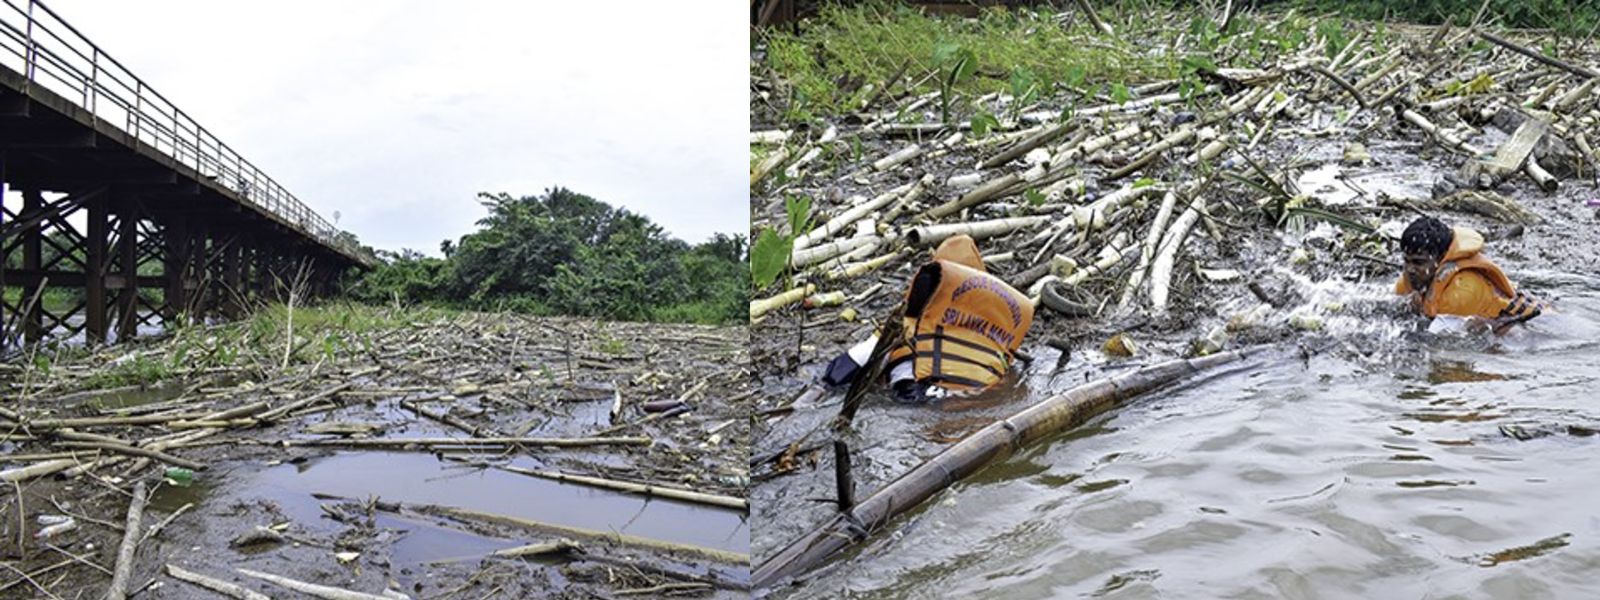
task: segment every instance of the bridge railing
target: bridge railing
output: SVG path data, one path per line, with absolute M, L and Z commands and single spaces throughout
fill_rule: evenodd
M 276 215 L 325 244 L 357 257 L 363 256 L 360 248 L 276 181 L 249 162 L 96 45 L 38 0 L 0 0 L 0 63 L 24 75 L 30 85 L 39 85 L 79 105 L 96 119 L 111 124 L 158 151 L 236 193 L 243 201 Z

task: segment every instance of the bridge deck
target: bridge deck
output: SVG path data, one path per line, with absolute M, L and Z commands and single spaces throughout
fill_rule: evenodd
M 89 343 L 125 338 L 156 321 L 237 314 L 259 299 L 293 293 L 328 292 L 343 270 L 375 264 L 350 235 L 341 232 L 82 35 L 38 0 L 0 0 L 0 191 L 21 192 L 21 207 L 0 203 L 0 303 L 0 350 L 51 337 L 84 335 Z M 49 288 L 68 288 L 70 293 L 44 294 Z

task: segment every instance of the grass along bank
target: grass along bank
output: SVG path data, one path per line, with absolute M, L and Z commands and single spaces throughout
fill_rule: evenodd
M 249 376 L 261 378 L 296 367 L 339 361 L 353 355 L 373 352 L 384 342 L 384 334 L 411 323 L 431 321 L 453 315 L 457 311 L 421 306 L 381 306 L 345 301 L 306 306 L 268 305 L 237 322 L 212 325 L 182 325 L 163 336 L 93 349 L 67 345 L 35 347 L 14 363 L 2 365 L 11 381 L 8 393 L 22 395 L 156 385 L 171 381 L 189 381 L 207 376 Z

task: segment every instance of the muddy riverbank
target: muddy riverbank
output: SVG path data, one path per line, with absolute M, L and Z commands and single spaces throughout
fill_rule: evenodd
M 0 549 L 8 572 L 0 581 L 7 594 L 100 595 L 111 580 L 134 485 L 152 489 L 140 529 L 164 524 L 136 547 L 129 586 L 142 597 L 203 598 L 213 594 L 169 574 L 166 565 L 277 596 L 288 592 L 241 569 L 369 594 L 402 593 L 414 597 L 604 597 L 636 595 L 740 596 L 748 578 L 749 529 L 745 509 L 747 415 L 754 394 L 749 381 L 743 328 L 632 324 L 480 313 L 409 313 L 357 308 L 362 323 L 327 328 L 303 318 L 285 368 L 282 345 L 244 355 L 229 365 L 183 370 L 181 353 L 231 352 L 225 334 L 188 334 L 152 344 L 117 347 L 51 364 L 51 372 L 13 371 L 6 385 L 22 400 L 4 418 L 4 491 Z M 131 356 L 178 367 L 161 386 L 91 391 L 83 374 Z M 121 446 L 82 446 L 87 435 L 162 453 L 153 461 L 129 457 Z M 35 539 L 41 529 L 68 518 L 73 527 Z M 195 463 L 186 471 L 169 471 L 173 459 Z M 344 332 L 337 343 L 320 336 L 330 331 Z
M 771 157 L 782 137 L 789 158 L 773 163 L 753 199 L 756 225 L 784 229 L 786 198 L 806 195 L 821 208 L 814 222 L 836 228 L 809 243 L 793 281 L 809 300 L 764 311 L 752 327 L 753 359 L 764 390 L 753 440 L 756 564 L 837 511 L 832 447 L 815 435 L 791 459 L 780 452 L 836 415 L 843 390 L 810 393 L 828 360 L 863 338 L 896 306 L 912 272 L 932 247 L 917 240 L 940 226 L 1017 221 L 1019 226 L 975 236 L 992 272 L 1038 298 L 1042 279 L 1082 311 L 1072 315 L 1041 305 L 1022 351 L 1031 356 L 1001 389 L 973 398 L 906 406 L 874 393 L 848 433 L 857 497 L 866 496 L 968 433 L 1072 386 L 1170 358 L 1266 343 L 1283 344 L 1279 355 L 1145 398 L 959 484 L 783 594 L 798 597 L 924 597 L 947 594 L 1010 597 L 1182 593 L 1310 597 L 1361 578 L 1442 577 L 1458 592 L 1578 591 L 1563 570 L 1593 560 L 1575 490 L 1594 478 L 1564 470 L 1593 421 L 1572 388 L 1593 380 L 1578 365 L 1593 339 L 1597 226 L 1594 155 L 1568 149 L 1566 139 L 1594 123 L 1596 102 L 1579 78 L 1482 39 L 1470 30 L 1346 24 L 1352 47 L 1334 53 L 1315 32 L 1305 47 L 1265 60 L 1237 45 L 1218 51 L 1218 95 L 1192 102 L 1162 97 L 1182 82 L 1132 81 L 1127 101 L 1060 93 L 1024 107 L 1005 94 L 958 100 L 968 110 L 953 124 L 940 123 L 937 96 L 894 95 L 891 81 L 880 105 L 807 127 L 771 120 L 779 111 L 753 105 L 753 143 Z M 1421 211 L 1485 233 L 1489 255 L 1532 294 L 1554 301 L 1556 311 L 1507 338 L 1426 329 L 1393 295 L 1399 230 Z M 1543 139 L 1532 155 L 1560 181 L 1552 190 L 1525 173 L 1474 180 L 1531 117 L 1567 131 Z M 1324 479 L 1375 491 L 1290 519 L 1268 500 L 1316 491 L 1285 470 L 1297 457 L 1322 464 Z M 1198 204 L 1160 297 L 1153 293 L 1146 242 Z M 1496 460 L 1526 468 L 1566 497 L 1503 513 L 1481 510 L 1523 484 Z M 1370 553 L 1353 562 L 1284 559 L 1263 548 L 1302 547 L 1276 533 L 1292 531 Z M 1478 533 L 1415 526 L 1431 513 L 1462 512 Z M 1502 554 L 1559 557 L 1501 568 L 1459 566 Z M 971 128 L 973 111 L 1018 117 L 981 136 Z M 1500 517 L 1531 525 L 1542 510 L 1561 516 L 1561 528 L 1488 525 Z M 1102 344 L 1119 333 L 1135 341 L 1133 357 L 1109 355 Z M 1231 68 L 1286 75 L 1252 85 Z M 1228 577 L 1203 567 L 1244 556 Z M 1434 486 L 1428 481 L 1471 480 L 1480 472 L 1480 486 Z M 1350 95 L 1312 63 L 1360 88 Z M 1513 436 L 1530 427 L 1541 432 L 1532 446 Z M 1590 46 L 1562 56 L 1571 61 L 1596 55 Z M 1217 445 L 1202 461 L 1177 455 Z M 1165 222 L 1157 214 L 1169 194 L 1177 196 Z M 1484 193 L 1493 203 L 1477 203 L 1460 191 Z M 1483 378 L 1503 367 L 1522 375 Z M 1189 496 L 1227 499 L 1207 505 Z

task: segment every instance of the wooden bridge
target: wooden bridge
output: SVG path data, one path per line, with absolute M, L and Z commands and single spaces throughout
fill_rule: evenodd
M 199 320 L 239 315 L 257 301 L 291 293 L 326 294 L 345 270 L 372 264 L 351 235 L 338 230 L 242 157 L 37 0 L 0 0 L 0 193 L 0 291 L 0 349 L 47 339 L 78 338 L 92 344 L 127 338 L 180 317 Z

